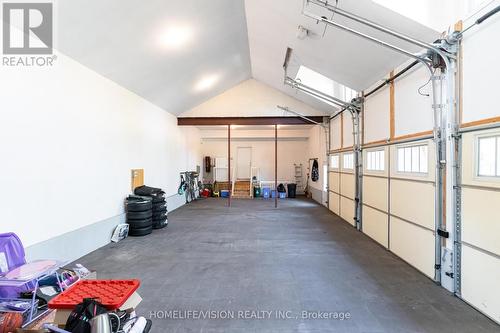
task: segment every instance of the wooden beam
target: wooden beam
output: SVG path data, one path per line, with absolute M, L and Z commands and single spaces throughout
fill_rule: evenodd
M 329 151 L 330 154 L 340 153 L 353 151 L 354 147 L 353 146 L 349 146 L 349 147 L 340 148 L 332 150 Z
M 396 137 L 395 137 L 390 140 L 391 142 L 395 142 L 409 139 L 418 138 L 431 135 L 433 134 L 433 131 L 431 130 L 427 131 L 426 131 L 409 134 Z
M 178 117 L 178 126 L 207 126 L 230 125 L 308 125 L 315 124 L 301 117 L 289 117 Z M 323 121 L 323 116 L 308 116 L 308 118 L 315 122 L 322 123 Z
M 485 125 L 500 122 L 500 117 L 491 117 L 493 118 L 488 118 L 480 120 L 463 123 L 461 124 L 460 128 L 466 128 L 471 127 Z

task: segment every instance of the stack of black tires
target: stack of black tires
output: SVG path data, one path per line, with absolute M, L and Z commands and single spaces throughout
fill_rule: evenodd
M 167 215 L 168 213 L 166 200 L 165 196 L 165 192 L 159 188 L 155 188 L 147 186 L 140 186 L 135 189 L 134 192 L 137 195 L 145 197 L 150 198 L 152 202 L 152 228 L 157 229 L 162 229 L 168 225 L 168 220 Z
M 126 199 L 127 222 L 129 225 L 129 236 L 144 236 L 152 233 L 153 227 L 153 221 L 152 217 L 153 213 L 152 209 L 153 207 L 152 199 L 148 197 L 144 197 L 131 195 Z

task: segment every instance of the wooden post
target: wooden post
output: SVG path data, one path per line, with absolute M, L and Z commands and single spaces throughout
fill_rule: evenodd
M 277 125 L 275 125 L 275 208 L 277 208 L 278 204 L 278 198 L 277 181 Z
M 228 193 L 229 191 L 228 198 L 228 207 L 232 206 L 231 205 L 231 160 L 231 146 L 230 148 L 231 142 L 231 125 L 228 125 Z
M 391 141 L 395 139 L 395 83 L 393 79 L 390 83 L 390 139 Z M 394 71 L 390 71 L 390 78 L 392 79 L 394 75 Z

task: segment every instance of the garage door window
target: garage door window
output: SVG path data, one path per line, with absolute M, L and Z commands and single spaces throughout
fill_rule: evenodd
M 331 155 L 330 158 L 330 168 L 333 169 L 339 169 L 339 155 Z
M 478 176 L 489 177 L 500 177 L 500 136 L 494 136 L 490 137 L 484 137 L 478 138 L 478 166 L 477 168 L 478 172 Z
M 378 150 L 376 151 L 368 151 L 366 157 L 366 169 L 369 171 L 384 171 L 385 169 L 385 151 L 383 150 Z
M 352 170 L 354 167 L 354 157 L 353 153 L 343 154 L 343 169 L 347 169 Z
M 428 171 L 428 145 L 417 145 L 413 146 L 397 147 L 397 171 L 403 173 L 409 173 L 426 174 Z

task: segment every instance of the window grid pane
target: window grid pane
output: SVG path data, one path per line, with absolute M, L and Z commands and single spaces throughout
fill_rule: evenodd
M 405 160 L 404 169 L 403 171 L 407 172 L 411 172 L 411 147 L 407 147 L 409 148 L 404 148 Z
M 407 173 L 428 173 L 428 149 L 427 145 L 417 145 L 419 146 L 401 147 L 397 147 L 397 171 Z
M 339 155 L 331 155 L 330 158 L 330 167 L 333 169 L 338 169 L 339 167 Z
M 419 151 L 420 153 L 419 147 L 413 147 L 411 148 L 412 160 L 412 164 L 411 171 L 414 172 L 419 172 L 419 168 L 420 164 L 419 159 Z
M 382 149 L 378 151 L 371 151 L 367 152 L 367 156 L 366 161 L 367 159 L 367 164 L 366 169 L 372 171 L 384 171 L 384 159 L 385 153 Z
M 354 160 L 353 159 L 353 154 L 351 153 L 349 154 L 344 154 L 343 157 L 343 168 L 346 169 L 353 169 Z
M 398 148 L 398 166 L 397 170 L 401 172 L 405 171 L 404 170 L 404 164 L 405 166 L 404 157 L 404 149 L 402 148 Z
M 485 138 L 480 138 L 478 142 L 479 150 L 479 159 L 478 176 L 495 176 L 496 166 L 495 168 L 496 160 L 496 146 L 497 138 L 493 137 L 489 137 Z

